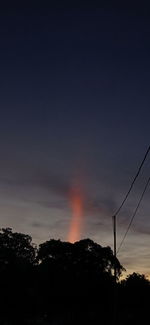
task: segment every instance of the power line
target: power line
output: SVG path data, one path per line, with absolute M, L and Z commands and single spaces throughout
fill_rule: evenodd
M 125 197 L 117 211 L 116 210 L 115 216 L 117 216 L 122 208 L 128 197 L 132 189 L 135 182 L 138 177 L 145 162 L 150 150 L 150 146 L 149 146 L 140 165 L 136 174 L 127 193 L 125 196 Z
M 134 218 L 136 215 L 142 201 L 145 193 L 147 189 L 150 182 L 150 177 L 149 177 L 147 182 L 146 183 L 146 184 L 143 191 L 138 203 L 136 208 L 133 214 L 129 224 L 125 233 L 121 242 L 117 251 L 117 255 L 120 250 L 124 242 L 130 228 L 134 219 Z

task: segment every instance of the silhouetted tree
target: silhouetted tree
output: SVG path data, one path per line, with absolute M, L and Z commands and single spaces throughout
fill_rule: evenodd
M 136 287 L 136 288 L 139 287 L 137 288 L 142 287 L 149 286 L 150 284 L 149 280 L 147 279 L 146 278 L 144 274 L 141 274 L 133 272 L 132 274 L 129 274 L 124 282 L 124 285 L 129 287 L 133 287 L 131 288 Z
M 149 282 L 143 274 L 135 273 L 136 272 L 133 273 L 128 275 L 125 280 L 121 281 L 120 287 L 119 290 L 119 295 L 118 304 L 118 312 L 120 315 L 120 322 L 123 322 L 123 324 L 130 323 L 136 324 L 138 323 L 142 324 L 149 317 L 148 312 L 149 314 L 149 300 L 146 298 L 149 296 L 150 292 L 150 284 Z M 122 315 L 125 315 L 124 320 L 122 320 Z
M 25 325 L 30 324 L 57 324 L 74 325 L 108 324 L 112 323 L 114 288 L 114 265 L 116 265 L 118 279 L 124 269 L 118 260 L 114 256 L 110 247 L 103 247 L 89 239 L 84 239 L 74 243 L 64 242 L 52 239 L 41 244 L 38 249 L 32 243 L 32 239 L 30 236 L 14 232 L 10 228 L 0 229 L 0 272 L 1 284 L 0 305 L 1 309 L 0 318 L 0 324 L 3 325 L 9 324 L 14 325 L 21 324 Z M 117 316 L 118 324 L 142 323 L 149 315 L 149 302 L 147 297 L 150 293 L 150 284 L 145 276 L 134 272 L 133 274 L 128 275 L 126 279 L 117 283 L 116 297 L 117 305 Z
M 37 257 L 39 263 L 46 264 L 51 266 L 56 265 L 62 269 L 60 270 L 64 269 L 66 273 L 70 267 L 72 271 L 77 271 L 77 273 L 84 271 L 87 272 L 94 272 L 95 276 L 97 274 L 98 276 L 103 273 L 108 273 L 111 277 L 112 275 L 115 263 L 116 264 L 117 272 L 118 276 L 120 276 L 122 272 L 123 268 L 117 258 L 115 258 L 112 251 L 110 247 L 101 247 L 100 245 L 89 239 L 80 240 L 80 241 L 73 244 L 66 242 L 62 242 L 59 240 L 54 240 L 54 239 L 41 244 L 40 244 Z
M 92 271 L 97 275 L 104 274 L 106 273 L 107 275 L 111 276 L 113 275 L 114 265 L 116 265 L 117 273 L 118 277 L 120 276 L 123 270 L 123 268 L 118 259 L 114 256 L 112 251 L 110 247 L 103 247 L 100 245 L 89 239 L 85 239 L 79 241 L 74 244 L 75 248 L 78 258 L 77 258 L 80 263 L 84 264 L 86 269 L 88 269 Z
M 88 310 L 86 324 L 90 318 L 89 314 L 90 310 L 95 310 L 95 314 L 101 307 L 101 318 L 104 311 L 104 306 L 110 309 L 110 315 L 111 313 L 112 302 L 113 278 L 113 272 L 115 262 L 117 267 L 118 276 L 122 273 L 123 268 L 119 262 L 114 256 L 110 247 L 103 247 L 89 239 L 85 239 L 74 243 L 74 244 L 53 239 L 41 244 L 40 244 L 37 257 L 39 264 L 38 273 L 39 271 L 39 281 L 38 279 L 40 294 L 46 311 L 49 315 L 53 312 L 57 314 L 58 306 L 59 306 L 59 315 L 66 309 L 62 303 L 62 301 L 66 303 L 67 308 L 71 311 L 76 310 L 76 316 L 81 316 L 81 305 L 83 314 L 85 315 L 85 310 Z M 79 319 L 77 319 L 75 323 L 79 323 Z M 97 301 L 97 294 L 99 294 L 99 298 Z M 49 307 L 53 305 L 53 309 Z M 73 309 L 75 305 L 77 309 Z M 73 317 L 75 320 L 75 315 Z
M 31 309 L 31 303 L 34 296 L 34 268 L 36 253 L 36 247 L 32 245 L 32 239 L 30 236 L 15 232 L 12 232 L 12 229 L 8 228 L 4 229 L 2 228 L 0 231 L 0 268 L 1 288 L 0 303 L 2 308 L 2 312 L 13 320 L 13 315 L 19 315 L 19 313 L 24 314 L 28 313 L 28 310 Z
M 26 263 L 31 264 L 35 263 L 36 249 L 36 247 L 31 244 L 32 240 L 32 238 L 28 235 L 23 234 L 15 232 L 13 233 L 11 228 L 2 228 L 0 231 L 0 267 L 6 268 L 8 266 L 25 264 Z

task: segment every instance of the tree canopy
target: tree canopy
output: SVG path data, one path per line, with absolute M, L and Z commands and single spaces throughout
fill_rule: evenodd
M 118 317 L 122 325 L 128 323 L 131 318 L 133 324 L 135 319 L 142 320 L 143 314 L 147 315 L 148 303 L 145 296 L 150 293 L 150 288 L 149 281 L 142 275 L 137 273 L 129 274 L 124 281 L 118 282 L 115 286 L 114 275 L 114 266 L 116 266 L 118 279 L 124 270 L 118 259 L 114 256 L 110 247 L 103 247 L 90 239 L 83 239 L 74 243 L 66 242 L 59 240 L 51 239 L 40 244 L 38 248 L 32 242 L 31 236 L 15 232 L 8 228 L 0 230 L 0 265 L 1 287 L 0 303 L 1 309 L 0 324 L 4 325 L 9 324 L 37 324 L 46 325 L 51 323 L 56 324 L 84 324 L 89 325 L 102 323 L 109 324 L 112 322 L 114 289 L 116 287 L 117 291 Z
M 36 251 L 36 247 L 35 245 L 33 246 L 31 242 L 32 242 L 32 238 L 28 235 L 22 234 L 23 233 L 12 232 L 12 228 L 3 228 L 1 229 L 0 230 L 0 262 L 1 266 L 5 266 L 12 265 L 29 263 L 32 264 L 35 262 Z
M 40 244 L 38 252 L 37 258 L 40 263 L 52 265 L 56 264 L 66 270 L 70 267 L 80 273 L 85 272 L 91 273 L 93 272 L 98 275 L 106 273 L 112 276 L 113 274 L 114 265 L 116 265 L 118 277 L 122 274 L 123 268 L 118 259 L 114 256 L 112 251 L 110 247 L 103 247 L 90 239 L 84 239 L 74 243 L 74 244 L 66 242 L 61 242 L 60 240 L 56 240 L 52 239 L 42 244 Z

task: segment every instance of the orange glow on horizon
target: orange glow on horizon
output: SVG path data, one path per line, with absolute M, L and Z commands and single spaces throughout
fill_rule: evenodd
M 80 240 L 81 231 L 82 227 L 83 215 L 83 196 L 80 190 L 76 189 L 71 190 L 70 201 L 72 212 L 72 216 L 68 238 L 67 240 L 72 243 L 76 242 L 76 241 Z

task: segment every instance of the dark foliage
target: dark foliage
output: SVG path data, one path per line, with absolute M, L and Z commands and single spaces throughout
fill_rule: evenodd
M 142 275 L 134 273 L 115 285 L 113 274 L 114 265 L 116 265 L 118 278 L 122 274 L 123 268 L 114 256 L 110 247 L 103 247 L 88 239 L 81 240 L 73 244 L 53 239 L 41 244 L 38 249 L 32 243 L 32 239 L 30 236 L 18 233 L 13 233 L 10 228 L 0 230 L 0 267 L 1 287 L 0 304 L 1 302 L 0 325 L 32 324 L 36 325 L 59 324 L 65 325 L 86 324 L 109 324 L 114 322 L 115 324 L 133 324 L 140 320 L 142 322 L 147 317 L 148 303 L 146 297 L 150 292 L 149 281 Z M 116 316 L 114 321 L 114 298 L 116 302 Z

